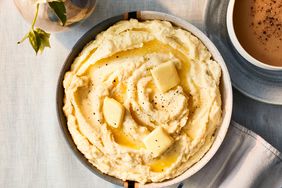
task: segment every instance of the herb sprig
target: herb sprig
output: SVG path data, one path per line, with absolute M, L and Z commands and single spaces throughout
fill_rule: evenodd
M 27 39 L 29 39 L 29 41 L 36 54 L 38 54 L 38 52 L 42 53 L 45 48 L 48 47 L 50 48 L 50 40 L 49 42 L 50 37 L 50 33 L 45 32 L 43 29 L 39 28 L 34 28 L 38 16 L 39 8 L 39 3 L 37 3 L 36 6 L 36 10 L 35 14 L 31 27 L 29 31 L 21 40 L 16 43 L 20 44 L 22 43 Z M 48 2 L 48 4 L 60 20 L 63 26 L 64 26 L 67 20 L 66 13 L 66 9 L 63 1 L 53 1 L 52 2 Z

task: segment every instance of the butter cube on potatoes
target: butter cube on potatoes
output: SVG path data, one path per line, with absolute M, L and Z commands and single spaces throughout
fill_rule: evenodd
M 180 83 L 180 80 L 177 71 L 173 62 L 168 62 L 161 64 L 151 70 L 152 75 L 155 83 L 158 89 L 163 93 L 164 93 L 172 88 L 176 86 Z
M 122 123 L 124 118 L 125 110 L 124 106 L 114 99 L 112 98 L 106 97 L 103 102 L 103 114 L 105 119 L 108 124 L 109 125 L 115 128 L 118 128 L 121 124 Z
M 169 134 L 161 127 L 157 127 L 148 135 L 143 139 L 143 141 L 145 145 L 147 150 L 148 150 L 152 153 L 153 157 L 157 157 L 159 156 L 170 147 L 173 143 L 173 138 L 169 136 Z

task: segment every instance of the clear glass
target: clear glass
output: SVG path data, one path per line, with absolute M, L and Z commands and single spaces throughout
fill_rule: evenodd
M 52 10 L 49 6 L 49 5 L 44 3 L 39 5 L 39 11 L 37 20 L 35 25 L 45 30 L 45 31 L 52 32 L 56 32 L 63 31 L 70 27 L 70 26 L 87 18 L 94 11 L 96 4 L 96 0 L 65 0 L 65 4 L 67 16 L 67 21 L 65 26 L 62 26 L 59 20 Z M 14 3 L 25 20 L 31 23 L 34 17 L 36 9 L 36 5 L 33 4 L 31 0 L 14 0 Z

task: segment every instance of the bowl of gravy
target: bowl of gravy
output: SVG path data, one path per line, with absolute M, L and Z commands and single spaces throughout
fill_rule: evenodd
M 249 62 L 258 67 L 269 70 L 282 70 L 282 0 L 230 0 L 229 3 L 227 13 L 227 28 L 231 41 L 238 52 L 242 56 Z

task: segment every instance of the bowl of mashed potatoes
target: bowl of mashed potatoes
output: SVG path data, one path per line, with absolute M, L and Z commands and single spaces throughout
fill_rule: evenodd
M 222 57 L 210 40 L 198 29 L 184 20 L 164 13 L 149 11 L 138 11 L 123 14 L 106 20 L 95 26 L 78 41 L 70 53 L 63 67 L 59 78 L 57 92 L 57 106 L 58 118 L 66 139 L 76 155 L 89 169 L 102 178 L 113 183 L 130 187 L 164 187 L 180 182 L 197 172 L 211 159 L 223 141 L 230 122 L 232 109 L 232 89 L 229 74 Z

